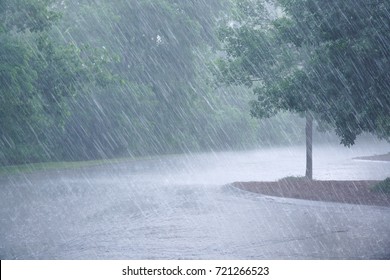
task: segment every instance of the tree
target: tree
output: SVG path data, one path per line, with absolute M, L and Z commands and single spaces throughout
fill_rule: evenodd
M 29 161 L 42 161 L 56 158 L 57 152 L 61 146 L 59 140 L 63 131 L 65 120 L 69 112 L 67 102 L 91 82 L 95 71 L 99 64 L 86 59 L 80 58 L 87 53 L 81 54 L 81 50 L 72 44 L 60 45 L 53 41 L 49 34 L 51 26 L 59 19 L 60 15 L 55 9 L 54 0 L 0 0 L 0 7 L 0 114 L 0 164 L 14 164 Z
M 226 50 L 226 57 L 219 62 L 220 77 L 229 83 L 243 83 L 253 88 L 258 98 L 252 105 L 252 115 L 260 118 L 269 117 L 280 111 L 291 111 L 306 115 L 307 151 L 307 160 L 306 177 L 312 178 L 311 134 L 313 117 L 322 124 L 333 127 L 344 145 L 352 145 L 357 135 L 363 132 L 371 132 L 385 139 L 389 139 L 389 58 L 389 13 L 389 4 L 382 1 L 348 1 L 334 0 L 330 1 L 308 0 L 279 0 L 281 11 L 275 6 L 270 6 L 269 1 L 246 0 L 237 2 L 237 15 L 230 25 L 222 29 L 221 38 Z
M 389 140 L 390 134 L 390 16 L 390 1 L 342 0 L 320 1 L 316 0 L 282 0 L 280 1 L 288 17 L 288 22 L 280 29 L 298 46 L 307 46 L 311 51 L 310 63 L 305 67 L 305 71 L 292 80 L 305 85 L 306 92 L 315 93 L 315 99 L 312 105 L 316 118 L 335 128 L 336 133 L 340 136 L 342 144 L 348 146 L 353 145 L 357 135 L 366 132 L 372 133 L 381 138 Z
M 38 73 L 33 64 L 37 65 L 36 54 L 30 44 L 25 44 L 19 35 L 27 31 L 33 34 L 45 31 L 52 23 L 57 18 L 57 14 L 48 9 L 49 1 L 5 0 L 0 0 L 0 86 L 0 143 L 1 149 L 0 162 L 5 163 L 14 163 L 28 154 L 34 158 L 33 154 L 40 148 L 33 148 L 34 144 L 27 149 L 23 143 L 37 143 L 36 139 L 38 127 L 42 127 L 45 121 L 42 115 L 43 107 L 36 84 Z M 45 153 L 40 149 L 40 155 Z
M 252 0 L 236 1 L 236 8 L 233 14 L 233 18 L 229 19 L 219 31 L 219 37 L 223 44 L 225 56 L 217 61 L 217 75 L 222 83 L 245 85 L 252 88 L 258 99 L 252 102 L 251 115 L 258 118 L 268 118 L 274 116 L 280 111 L 291 111 L 306 115 L 306 132 L 307 154 L 306 176 L 312 179 L 312 125 L 313 119 L 310 106 L 304 103 L 298 90 L 290 91 L 287 81 L 294 73 L 303 66 L 306 60 L 305 52 L 287 43 L 279 30 L 281 20 L 278 16 L 274 6 L 270 6 L 266 1 Z
M 31 32 L 41 32 L 50 28 L 53 22 L 59 18 L 59 14 L 54 11 L 50 8 L 53 4 L 54 0 L 0 0 L 0 33 L 19 32 L 23 32 L 27 30 Z

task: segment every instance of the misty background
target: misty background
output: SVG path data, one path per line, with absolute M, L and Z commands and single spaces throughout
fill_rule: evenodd
M 320 259 L 390 259 L 390 186 L 389 169 L 390 105 L 390 1 L 347 0 L 48 0 L 0 0 L 0 259 Z M 253 193 L 256 187 L 272 189 L 274 193 Z M 244 182 L 252 182 L 248 192 L 236 186 Z M 356 194 L 354 204 L 348 199 Z
M 47 22 L 24 17 L 23 13 L 40 1 L 19 1 L 13 2 L 23 8 L 16 12 L 11 22 L 6 14 L 1 14 L 4 27 L 0 33 L 1 40 L 0 55 L 2 59 L 2 79 L 0 107 L 0 165 L 10 165 L 46 161 L 72 161 L 216 150 L 247 149 L 275 145 L 304 143 L 304 121 L 298 114 L 282 113 L 268 119 L 251 118 L 249 102 L 255 98 L 253 92 L 244 86 L 228 86 L 219 84 L 212 72 L 216 69 L 214 62 L 225 55 L 217 36 L 217 29 L 233 14 L 232 2 L 217 0 L 184 1 L 166 0 L 159 1 L 137 0 L 121 0 L 115 1 L 85 0 L 41 1 L 47 5 L 45 18 L 53 21 Z M 313 139 L 319 141 L 339 141 L 329 132 Z M 3 1 L 7 5 L 12 2 Z

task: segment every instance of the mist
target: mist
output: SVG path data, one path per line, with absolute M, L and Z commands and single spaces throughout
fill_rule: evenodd
M 333 0 L 327 4 L 317 0 L 284 1 L 162 0 L 122 0 L 114 1 L 92 0 L 2 0 L 0 6 L 0 259 L 388 259 L 390 255 L 390 189 L 389 185 L 390 167 L 390 70 L 389 4 Z M 348 202 L 346 188 L 358 198 L 354 203 Z M 309 200 L 302 187 L 313 185 Z M 319 183 L 328 186 L 326 192 L 315 188 Z M 248 182 L 256 187 L 235 187 Z M 270 194 L 271 182 L 279 185 Z

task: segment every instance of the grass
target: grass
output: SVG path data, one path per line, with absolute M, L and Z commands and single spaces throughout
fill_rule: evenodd
M 35 163 L 19 165 L 7 166 L 0 166 L 0 175 L 8 175 L 26 173 L 31 173 L 37 171 L 47 170 L 62 169 L 75 169 L 84 167 L 88 167 L 100 165 L 116 163 L 127 160 L 131 160 L 133 158 L 123 158 L 119 159 L 99 160 L 86 161 L 66 162 L 51 162 Z
M 377 192 L 385 193 L 390 194 L 390 177 L 389 177 L 382 181 L 381 181 L 375 185 L 374 184 L 373 190 Z
M 296 182 L 304 180 L 310 180 L 307 177 L 303 176 L 286 176 L 288 177 L 284 177 L 278 180 L 279 181 L 285 181 Z
M 27 173 L 32 173 L 37 171 L 63 169 L 73 169 L 103 165 L 114 164 L 128 161 L 141 160 L 149 160 L 154 158 L 154 156 L 143 156 L 139 157 L 126 157 L 109 159 L 97 160 L 85 161 L 63 162 L 50 162 L 34 163 L 18 165 L 6 166 L 0 166 L 0 176 L 5 175 L 9 175 Z M 171 155 L 160 155 L 159 158 Z

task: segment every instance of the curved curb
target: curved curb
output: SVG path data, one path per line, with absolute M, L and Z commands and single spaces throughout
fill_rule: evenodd
M 384 206 L 370 205 L 366 205 L 347 203 L 327 201 L 320 201 L 301 199 L 285 197 L 272 196 L 254 192 L 244 190 L 236 187 L 232 184 L 224 185 L 233 190 L 258 199 L 265 200 L 268 202 L 271 202 L 283 204 L 288 204 L 300 206 L 324 207 L 339 208 L 351 208 L 349 209 L 364 208 L 373 210 L 386 211 L 390 211 L 390 207 Z

